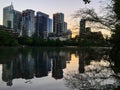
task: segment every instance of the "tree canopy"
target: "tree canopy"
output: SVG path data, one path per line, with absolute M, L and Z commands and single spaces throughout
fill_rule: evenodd
M 12 33 L 13 32 L 11 32 L 7 30 L 0 30 L 0 46 L 14 46 L 18 45 L 18 41 L 17 40 Z

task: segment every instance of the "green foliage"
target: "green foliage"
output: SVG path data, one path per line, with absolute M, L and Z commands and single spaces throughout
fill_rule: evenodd
M 31 38 L 27 36 L 21 36 L 23 37 L 19 37 L 18 40 L 19 44 L 24 45 L 31 45 L 32 43 L 32 38 Z
M 45 39 L 43 39 L 39 37 L 33 37 L 35 36 L 31 37 L 25 36 L 19 37 L 18 36 L 16 40 L 16 38 L 13 34 L 13 33 L 6 30 L 1 30 L 0 33 L 0 46 L 15 46 L 19 45 L 30 46 L 35 46 L 50 47 L 56 47 L 71 46 L 99 46 L 103 44 L 104 44 L 101 39 L 97 37 L 99 36 L 96 36 L 92 37 L 94 36 L 84 37 L 83 41 L 82 39 L 78 39 L 78 36 L 77 38 L 73 38 L 69 40 L 63 41 L 58 40 L 60 39 L 55 40 Z M 98 42 L 95 42 L 96 41 Z
M 18 45 L 18 41 L 17 40 L 12 33 L 7 30 L 0 30 L 0 46 L 17 46 Z
M 41 46 L 50 47 L 48 46 L 53 47 L 57 46 L 56 47 L 60 46 L 60 47 L 64 45 L 62 40 L 61 42 L 59 39 L 55 40 L 45 39 L 34 37 L 33 38 L 32 46 Z

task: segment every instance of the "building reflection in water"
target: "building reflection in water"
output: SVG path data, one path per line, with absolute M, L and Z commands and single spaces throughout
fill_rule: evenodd
M 86 50 L 84 51 L 83 49 L 80 53 L 79 51 L 79 69 L 78 67 L 79 73 L 85 73 L 85 67 L 86 65 L 90 65 L 90 63 L 92 60 L 99 61 L 102 59 L 105 54 L 105 50 L 103 49 L 104 50 L 100 49 L 102 50 L 97 49 L 99 50 L 95 49 L 97 50 L 91 49 Z
M 52 77 L 56 79 L 60 79 L 63 78 L 63 69 L 66 68 L 66 53 L 62 52 L 57 52 L 59 53 L 54 54 L 52 58 L 53 58 L 52 66 L 53 64 L 52 71 Z
M 13 79 L 23 78 L 24 79 L 31 79 L 35 77 L 38 78 L 48 76 L 49 72 L 52 71 L 52 77 L 56 79 L 60 79 L 63 78 L 63 69 L 67 68 L 66 67 L 66 62 L 69 62 L 71 60 L 70 53 L 71 52 L 65 52 L 61 51 L 57 52 L 56 51 L 52 52 L 42 51 L 36 50 L 38 51 L 29 51 L 25 53 L 21 52 L 16 56 L 15 60 L 11 60 L 10 62 L 2 64 L 3 65 L 2 68 L 2 80 L 6 82 L 8 87 L 13 85 Z
M 74 72 L 70 72 L 64 77 L 65 83 L 66 86 L 73 89 L 74 90 L 120 90 L 120 80 L 118 76 L 116 76 L 116 75 L 112 68 L 111 67 L 111 62 L 110 62 L 108 54 L 109 54 L 109 50 L 103 48 L 103 49 L 102 49 L 97 48 L 88 50 L 84 51 L 86 50 L 79 51 L 79 60 L 78 64 L 79 62 L 79 67 L 78 69 L 79 73 Z
M 114 87 L 119 85 L 115 84 L 119 82 L 112 76 L 115 75 L 110 66 L 110 64 L 108 61 L 104 61 L 104 59 L 107 54 L 105 55 L 106 51 L 105 53 L 104 49 L 98 51 L 97 49 L 93 50 L 93 49 L 82 50 L 68 51 L 63 50 L 65 51 L 60 50 L 58 51 L 52 50 L 54 51 L 44 50 L 35 50 L 31 49 L 31 50 L 21 50 L 16 54 L 14 55 L 10 54 L 12 55 L 11 59 L 13 60 L 8 60 L 7 62 L 3 62 L 7 60 L 5 58 L 5 60 L 3 59 L 1 63 L 2 63 L 2 79 L 5 83 L 6 81 L 7 86 L 12 86 L 13 84 L 13 79 L 20 79 L 18 78 L 27 79 L 31 79 L 35 77 L 38 78 L 45 77 L 49 75 L 50 72 L 52 74 L 52 78 L 57 79 L 62 79 L 64 74 L 63 73 L 67 70 L 62 70 L 68 67 L 67 66 L 66 63 L 69 63 L 71 59 L 71 55 L 74 54 L 79 59 L 78 63 L 75 63 L 79 65 L 77 68 L 78 68 L 78 72 L 74 74 L 74 72 L 70 73 L 68 72 L 66 76 L 64 76 L 64 80 L 66 80 L 67 84 L 73 88 L 81 90 L 81 88 L 84 88 L 84 90 L 93 90 L 110 90 L 109 87 L 113 89 Z M 109 83 L 110 80 L 115 82 L 112 83 L 114 84 Z M 73 63 L 70 63 L 73 64 L 74 67 L 74 63 Z M 101 84 L 102 81 L 102 86 Z M 1 61 L 1 57 L 0 59 Z

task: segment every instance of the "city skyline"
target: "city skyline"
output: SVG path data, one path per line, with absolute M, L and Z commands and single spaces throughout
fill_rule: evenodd
M 68 1 L 68 0 L 44 0 L 45 1 L 40 0 L 38 1 L 30 0 L 28 1 L 30 2 L 21 0 L 19 1 L 11 0 L 7 0 L 5 1 L 1 0 L 0 3 L 0 24 L 3 24 L 3 8 L 10 5 L 11 3 L 12 2 L 14 6 L 15 10 L 17 10 L 21 12 L 27 9 L 31 9 L 36 11 L 34 12 L 40 11 L 45 13 L 49 15 L 50 17 L 51 18 L 52 18 L 54 13 L 60 12 L 64 13 L 65 17 L 65 22 L 69 23 L 68 24 L 68 29 L 70 29 L 74 32 L 75 31 L 76 33 L 76 30 L 74 30 L 74 27 L 76 24 L 79 25 L 79 22 L 78 21 L 74 21 L 73 17 L 72 19 L 72 14 L 76 13 L 74 12 L 81 8 L 95 8 L 98 13 L 99 13 L 100 5 L 99 0 L 92 2 L 88 5 L 85 5 L 83 1 L 82 0 L 78 0 L 74 1 L 75 0 L 69 0 L 69 4 Z M 101 0 L 103 1 L 105 0 Z M 77 30 L 79 31 L 79 29 Z M 77 33 L 79 34 L 79 32 Z
M 50 38 L 51 37 L 51 39 L 54 35 L 54 40 L 56 36 L 56 38 L 64 38 L 64 40 L 65 40 L 71 37 L 71 31 L 67 29 L 67 24 L 68 23 L 64 22 L 64 13 L 59 13 L 53 14 L 53 25 L 52 25 L 52 21 L 51 21 L 52 19 L 50 19 L 48 14 L 38 11 L 37 11 L 35 15 L 35 11 L 31 9 L 27 9 L 21 12 L 20 11 L 16 11 L 14 8 L 13 3 L 12 5 L 12 2 L 10 6 L 7 6 L 3 8 L 3 26 L 8 27 L 6 28 L 12 29 L 13 33 L 17 33 L 19 37 L 20 36 L 25 36 L 23 35 L 30 37 L 34 36 L 36 37 L 40 37 L 44 39 Z M 52 30 L 52 26 L 53 26 L 53 33 Z M 53 35 L 52 37 L 51 34 Z

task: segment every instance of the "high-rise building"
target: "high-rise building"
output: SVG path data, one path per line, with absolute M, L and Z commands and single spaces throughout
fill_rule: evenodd
M 11 5 L 4 8 L 3 9 L 3 25 L 8 28 L 14 30 L 12 31 L 19 34 L 20 33 L 21 25 L 21 12 L 14 10 L 14 8 L 12 4 Z
M 48 33 L 52 33 L 53 32 L 52 27 L 52 19 L 48 18 L 48 22 L 47 26 L 48 24 L 47 31 Z
M 21 31 L 21 24 L 22 16 L 21 12 L 14 10 L 14 24 L 13 22 L 14 28 L 14 32 L 18 33 L 19 35 Z
M 47 31 L 48 27 L 47 29 L 48 25 L 47 26 L 48 22 L 48 18 L 50 16 L 46 14 L 41 12 L 37 12 L 36 19 L 36 36 L 38 37 L 42 37 L 40 38 L 46 39 L 47 37 Z
M 67 24 L 68 23 L 64 22 L 64 32 L 68 31 L 67 30 Z
M 21 35 L 25 35 L 31 37 L 35 32 L 35 20 L 34 16 L 35 18 L 34 13 L 36 11 L 29 9 L 28 9 L 22 12 L 22 18 L 21 31 Z
M 14 25 L 13 26 L 14 20 L 14 8 L 12 4 L 11 5 L 4 8 L 3 9 L 3 24 L 5 27 L 13 29 Z
M 81 19 L 80 24 L 80 30 L 79 35 L 81 35 L 86 32 L 86 20 L 85 19 Z
M 57 35 L 61 35 L 62 32 L 64 32 L 64 14 L 62 13 L 55 13 L 57 14 L 53 14 L 53 32 L 57 34 Z

